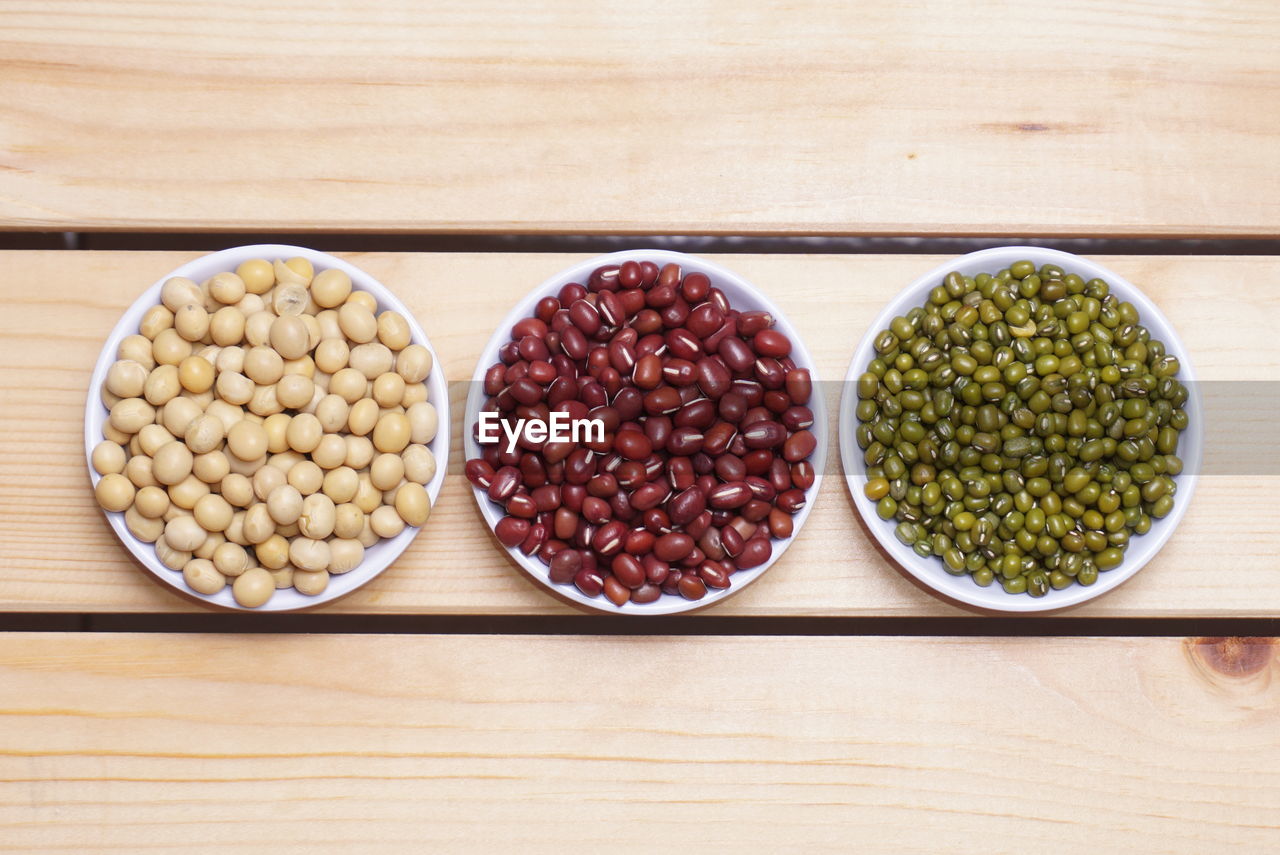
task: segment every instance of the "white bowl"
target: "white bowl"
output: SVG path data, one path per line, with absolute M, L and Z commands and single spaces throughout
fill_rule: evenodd
M 953 259 L 921 276 L 893 299 L 874 321 L 856 349 L 846 378 L 840 407 L 839 446 L 848 487 L 864 522 L 884 550 L 910 575 L 945 598 L 986 609 L 1008 612 L 1036 612 L 1073 606 L 1099 596 L 1121 585 L 1152 559 L 1174 531 L 1190 504 L 1200 466 L 1203 437 L 1203 411 L 1193 369 L 1187 351 L 1170 324 L 1152 301 L 1122 276 L 1088 259 L 1053 249 L 1012 246 L 984 250 Z M 1120 567 L 1100 573 L 1092 586 L 1073 585 L 1061 590 L 1050 589 L 1044 597 L 1007 594 L 997 582 L 986 588 L 976 585 L 968 574 L 954 576 L 945 571 L 937 557 L 922 558 L 894 537 L 895 520 L 883 521 L 863 491 L 866 480 L 864 457 L 856 442 L 856 382 L 873 356 L 873 338 L 896 317 L 924 304 L 931 289 L 940 284 L 947 273 L 954 271 L 971 276 L 984 272 L 993 274 L 1019 260 L 1031 260 L 1037 267 L 1050 262 L 1087 279 L 1104 279 L 1119 298 L 1131 302 L 1139 311 L 1140 321 L 1181 363 L 1177 378 L 1188 388 L 1189 397 L 1185 406 L 1190 425 L 1181 433 L 1178 452 L 1184 463 L 1184 472 L 1176 477 L 1177 493 L 1174 510 L 1164 519 L 1153 519 L 1151 530 L 1145 535 L 1133 537 Z
M 785 316 L 764 294 L 736 273 L 693 255 L 661 250 L 626 250 L 586 260 L 550 277 L 531 292 L 507 314 L 484 349 L 470 387 L 463 424 L 464 460 L 480 457 L 482 451 L 471 430 L 486 399 L 483 389 L 484 372 L 499 360 L 498 351 L 509 339 L 513 324 L 533 314 L 536 303 L 545 296 L 555 296 L 563 285 L 574 281 L 586 285 L 588 275 L 598 267 L 630 260 L 680 264 L 684 272 L 703 272 L 725 293 L 733 308 L 741 311 L 764 310 L 775 318 L 775 328 L 786 335 L 792 343 L 792 358 L 798 367 L 809 368 L 815 392 L 808 405 L 813 412 L 816 447 L 810 459 L 818 478 L 806 494 L 807 504 L 794 515 L 794 528 L 791 538 L 773 540 L 772 558 L 758 567 L 733 573 L 731 588 L 719 590 L 708 588 L 707 596 L 694 602 L 668 593 L 648 605 L 629 602 L 618 608 L 604 597 L 588 598 L 572 584 L 560 585 L 550 581 L 548 567 L 535 557 L 526 556 L 517 548 L 503 548 L 529 576 L 555 594 L 592 609 L 608 613 L 639 615 L 667 615 L 700 609 L 718 603 L 754 582 L 780 558 L 792 541 L 798 537 L 818 495 L 828 445 L 826 410 L 813 360 L 801 337 Z M 479 508 L 491 530 L 505 516 L 503 509 L 478 488 L 472 488 Z
M 119 344 L 126 336 L 136 333 L 144 312 L 160 302 L 160 288 L 170 277 L 181 276 L 200 282 L 219 272 L 232 271 L 242 262 L 252 258 L 285 259 L 298 256 L 309 259 L 318 271 L 336 267 L 349 275 L 356 289 L 367 291 L 377 299 L 379 310 L 394 310 L 406 317 L 413 343 L 423 345 L 432 353 L 433 367 L 427 379 L 428 397 L 440 414 L 438 434 L 428 446 L 437 460 L 437 473 L 426 487 L 433 506 L 441 488 L 447 468 L 450 433 L 448 392 L 442 366 L 420 325 L 393 293 L 370 275 L 347 262 L 322 252 L 297 246 L 264 244 L 231 248 L 195 259 L 162 276 L 131 305 L 109 336 L 101 352 L 90 381 L 85 410 L 85 446 L 87 457 L 102 439 L 102 427 L 108 415 L 99 394 L 108 369 L 115 360 Z M 153 576 L 182 594 L 230 609 L 281 612 L 317 606 L 348 594 L 380 574 L 411 542 L 420 529 L 408 527 L 396 537 L 383 540 L 365 550 L 362 564 L 347 573 L 332 575 L 328 586 L 320 595 L 307 596 L 292 588 L 277 590 L 267 603 L 255 609 L 246 609 L 235 602 L 230 585 L 214 595 L 199 594 L 186 585 L 181 571 L 170 570 L 157 559 L 153 545 L 139 540 L 126 528 L 122 513 L 104 511 L 113 531 L 131 553 Z M 89 462 L 89 474 L 95 487 L 100 477 Z

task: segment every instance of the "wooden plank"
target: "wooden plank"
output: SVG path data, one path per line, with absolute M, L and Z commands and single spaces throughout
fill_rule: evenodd
M 849 851 L 849 847 L 906 853 L 1265 853 L 1280 848 L 1280 669 L 1271 639 L 1200 644 L 1176 638 L 1072 639 L 699 638 L 652 637 L 591 639 L 534 637 L 6 635 L 0 653 L 0 852 L 460 852 Z
M 7 271 L 8 308 L 0 318 L 0 565 L 0 611 L 181 611 L 201 608 L 153 584 L 118 545 L 93 502 L 82 452 L 82 412 L 88 377 L 102 342 L 127 305 L 150 283 L 193 256 L 185 253 L 61 252 L 0 252 L 0 269 Z M 1123 257 L 1103 260 L 1147 291 L 1179 330 L 1209 391 L 1209 476 L 1202 478 L 1181 529 L 1153 563 L 1124 587 L 1071 613 L 1090 616 L 1268 616 L 1280 613 L 1280 579 L 1275 572 L 1276 515 L 1244 512 L 1272 502 L 1274 463 L 1238 464 L 1239 452 L 1275 444 L 1275 422 L 1240 424 L 1231 411 L 1212 411 L 1216 399 L 1280 407 L 1280 387 L 1273 382 L 1280 364 L 1280 291 L 1270 286 L 1280 275 L 1280 258 Z M 530 288 L 576 259 L 560 255 L 446 254 L 353 254 L 348 256 L 398 293 L 430 335 L 452 385 L 455 446 L 448 479 L 431 522 L 409 551 L 378 580 L 330 609 L 360 612 L 522 614 L 571 612 L 526 580 L 488 533 L 461 474 L 461 409 L 478 354 L 509 306 Z M 833 423 L 828 476 L 814 511 L 795 546 L 758 583 L 713 610 L 720 615 L 941 615 L 961 613 L 914 586 L 876 548 L 858 520 L 840 475 Z M 943 259 L 924 256 L 726 256 L 718 259 L 764 288 L 803 333 L 824 378 L 833 420 L 840 383 L 856 343 L 890 295 Z
M 464 2 L 319 5 L 301 0 L 227 3 L 195 15 L 181 3 L 12 1 L 0 7 L 0 227 L 29 229 L 316 230 L 696 233 L 1274 235 L 1280 226 L 1280 175 L 1273 163 L 1279 124 L 1280 10 L 1271 0 L 1212 5 L 1186 0 L 1079 5 L 1050 2 L 752 4 L 659 0 L 639 14 L 628 4 Z

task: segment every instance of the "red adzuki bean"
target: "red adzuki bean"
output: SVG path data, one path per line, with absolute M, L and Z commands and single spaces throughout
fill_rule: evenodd
M 603 589 L 603 580 L 599 574 L 588 570 L 584 568 L 578 571 L 573 580 L 576 587 L 585 595 L 589 597 L 595 597 L 599 596 Z
M 660 598 L 662 591 L 656 584 L 650 583 L 646 583 L 631 591 L 630 597 L 632 602 L 639 604 L 645 604 L 655 602 Z
M 677 586 L 679 594 L 689 600 L 699 600 L 706 596 L 707 591 L 706 586 L 702 579 L 692 573 L 682 574 Z
M 698 571 L 701 578 L 708 587 L 719 589 L 725 589 L 731 586 L 729 574 L 717 561 L 706 561 L 700 566 Z
M 500 542 L 505 546 L 513 548 L 521 544 L 528 535 L 531 526 L 528 520 L 511 517 L 504 517 L 495 527 L 495 534 Z
M 772 554 L 772 544 L 769 538 L 754 538 L 747 541 L 735 562 L 738 569 L 746 570 L 759 566 L 769 560 Z
M 583 565 L 581 553 L 573 549 L 563 549 L 552 558 L 549 567 L 549 577 L 555 584 L 567 584 L 572 581 Z
M 772 539 L 794 535 L 793 515 L 803 508 L 817 476 L 809 459 L 816 449 L 810 371 L 793 363 L 793 345 L 767 311 L 733 311 L 726 295 L 703 272 L 683 272 L 679 265 L 632 260 L 595 269 L 583 284 L 570 283 L 537 302 L 533 315 L 514 324 L 497 362 L 484 372 L 485 407 L 513 426 L 519 420 L 549 422 L 553 413 L 599 421 L 605 433 L 579 443 L 538 441 L 522 435 L 512 451 L 504 439 L 464 465 L 467 479 L 507 512 L 494 528 L 500 543 L 543 561 L 552 584 L 574 585 L 585 597 L 604 597 L 617 606 L 655 602 L 664 594 L 696 600 L 730 587 L 733 572 L 763 566 L 773 555 Z
M 611 567 L 614 578 L 630 589 L 637 588 L 646 581 L 645 571 L 639 559 L 632 554 L 622 553 L 614 558 Z

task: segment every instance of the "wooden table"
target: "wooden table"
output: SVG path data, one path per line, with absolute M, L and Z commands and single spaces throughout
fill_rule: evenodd
M 0 852 L 810 851 L 1259 853 L 1280 851 L 1280 584 L 1273 545 L 1280 290 L 1280 229 L 1280 10 L 1273 2 L 1120 4 L 651 4 L 308 4 L 287 0 L 221 5 L 13 1 L 0 6 L 0 223 L 5 304 L 0 321 L 0 645 Z M 1183 525 L 1155 561 L 1122 588 L 1081 608 L 1031 622 L 984 617 L 919 590 L 873 544 L 846 496 L 833 446 L 826 484 L 800 540 L 758 584 L 702 615 L 661 624 L 588 617 L 537 590 L 496 547 L 467 492 L 456 446 L 434 517 L 409 551 L 372 585 L 320 612 L 284 619 L 214 615 L 150 582 L 113 539 L 91 498 L 82 455 L 82 409 L 91 366 L 106 334 L 138 291 L 197 252 L 40 250 L 39 232 L 124 233 L 130 246 L 218 242 L 215 232 L 338 234 L 355 251 L 395 234 L 448 250 L 448 236 L 531 235 L 561 252 L 351 252 L 344 255 L 394 289 L 424 325 L 453 384 L 454 428 L 479 350 L 512 301 L 581 255 L 571 235 L 779 235 L 778 254 L 717 257 L 765 289 L 803 334 L 826 380 L 842 378 L 854 345 L 885 301 L 944 255 L 825 254 L 816 236 L 920 237 L 1147 238 L 1146 254 L 1098 257 L 1151 295 L 1179 330 L 1206 385 L 1206 469 Z M 1185 255 L 1185 238 L 1224 238 L 1245 255 Z

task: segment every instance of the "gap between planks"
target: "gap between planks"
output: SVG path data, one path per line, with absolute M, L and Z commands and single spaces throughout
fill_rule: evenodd
M 216 613 L 174 614 L 37 612 L 33 613 L 0 613 L 0 632 L 171 633 L 247 633 L 372 635 L 591 635 L 696 636 L 927 637 L 1280 637 L 1280 618 L 1080 618 L 1067 621 L 1046 617 L 980 616 L 919 618 L 881 617 L 787 617 L 683 616 L 635 618 L 610 615 L 492 615 L 264 614 Z
M 975 236 L 922 234 L 889 236 L 725 234 L 646 234 L 444 233 L 332 232 L 44 232 L 0 231 L 0 249 L 16 250 L 51 249 L 137 251 L 215 251 L 234 246 L 267 243 L 300 245 L 330 252 L 528 252 L 600 254 L 626 249 L 647 248 L 702 253 L 735 254 L 754 253 L 803 254 L 962 254 L 992 247 L 1019 245 L 1047 247 L 1085 255 L 1280 255 L 1280 238 L 1256 236 L 1148 237 L 1129 238 L 1110 236 L 1055 237 L 1048 235 Z

